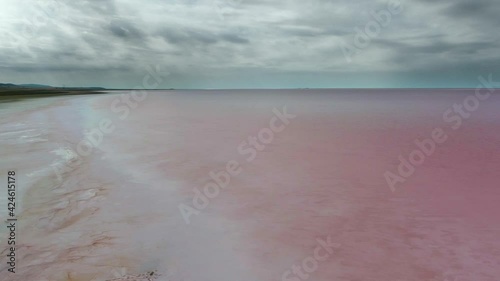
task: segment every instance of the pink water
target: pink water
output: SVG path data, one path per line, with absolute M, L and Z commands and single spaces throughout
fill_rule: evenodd
M 17 169 L 19 221 L 16 274 L 8 274 L 5 255 L 1 255 L 0 280 L 148 280 L 142 275 L 157 269 L 158 280 L 371 280 L 496 281 L 500 275 L 500 188 L 500 112 L 500 96 L 496 93 L 483 102 L 456 131 L 442 118 L 445 111 L 474 93 L 468 90 L 312 90 L 308 91 L 152 91 L 144 101 L 131 103 L 128 112 L 113 110 L 114 102 L 124 107 L 120 93 L 74 97 L 63 97 L 4 104 L 1 109 L 0 138 L 1 170 Z M 429 138 L 436 127 L 442 128 L 448 136 L 412 175 L 392 192 L 383 174 L 387 171 L 396 172 L 400 155 L 407 157 L 415 148 L 414 140 Z M 210 203 L 186 224 L 178 204 L 193 206 L 193 188 L 201 189 L 212 180 L 208 173 L 224 170 L 228 161 L 237 161 L 241 169 Z M 296 117 L 249 161 L 237 151 L 240 144 L 269 125 L 274 109 L 285 108 Z M 116 128 L 112 133 L 104 134 L 99 146 L 64 173 L 60 182 L 50 165 L 74 161 L 65 152 L 75 149 L 88 130 L 94 130 L 103 119 L 109 119 Z M 330 256 L 305 275 L 283 274 L 313 255 L 318 241 L 329 236 L 338 245 Z M 5 249 L 6 231 L 1 229 L 0 245 Z M 4 219 L 6 206 L 4 197 L 0 213 Z

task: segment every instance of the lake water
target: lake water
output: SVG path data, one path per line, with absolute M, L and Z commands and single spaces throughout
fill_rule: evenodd
M 300 90 L 150 91 L 133 95 L 125 91 L 114 91 L 99 95 L 56 97 L 28 100 L 0 105 L 0 214 L 3 222 L 7 217 L 7 170 L 15 170 L 17 187 L 16 274 L 9 274 L 5 250 L 0 258 L 0 280 L 148 280 L 215 280 L 437 280 L 448 281 L 477 280 L 496 281 L 500 273 L 500 223 L 498 219 L 500 194 L 500 94 L 477 97 L 474 90 L 444 90 Z M 7 227 L 0 229 L 0 247 L 7 249 Z

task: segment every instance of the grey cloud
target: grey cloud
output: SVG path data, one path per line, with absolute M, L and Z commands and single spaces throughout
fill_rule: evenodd
M 442 1 L 424 0 L 417 0 L 426 5 L 437 7 L 438 13 L 458 22 L 465 20 L 471 20 L 471 19 L 483 27 L 488 29 L 488 25 L 492 22 L 500 22 L 498 18 L 498 14 L 500 11 L 500 6 L 498 0 L 477 0 L 473 1 L 465 0 L 446 0 Z
M 446 10 L 445 13 L 452 16 L 461 17 L 467 17 L 480 15 L 495 7 L 499 3 L 494 3 L 497 1 L 484 0 L 468 1 L 460 0 L 452 2 Z
M 473 54 L 486 49 L 494 49 L 499 45 L 498 42 L 487 41 L 481 42 L 473 42 L 455 43 L 445 42 L 441 40 L 430 40 L 424 44 L 414 44 L 402 42 L 398 42 L 382 39 L 375 39 L 373 43 L 387 49 L 388 48 L 395 52 L 414 55 L 421 54 L 429 55 L 432 54 L 452 53 L 463 54 Z
M 54 0 L 60 4 L 67 5 L 76 9 L 82 13 L 93 13 L 99 15 L 116 15 L 117 11 L 115 0 L 97 0 L 75 1 L 66 1 Z
M 218 34 L 212 31 L 200 29 L 197 30 L 193 29 L 177 28 L 164 29 L 157 34 L 168 42 L 174 45 L 189 45 L 193 46 L 202 45 L 210 45 L 215 44 L 219 42 L 227 42 L 237 44 L 245 44 L 249 43 L 249 40 L 240 36 L 240 35 L 233 33 L 224 33 Z
M 169 70 L 176 69 L 176 86 L 191 85 L 216 87 L 235 86 L 234 81 L 242 81 L 248 74 L 262 78 L 269 83 L 275 76 L 285 88 L 287 83 L 315 83 L 334 87 L 341 84 L 334 76 L 350 81 L 361 81 L 357 77 L 380 77 L 381 81 L 394 81 L 389 78 L 406 72 L 408 78 L 413 73 L 418 80 L 427 70 L 448 79 L 467 74 L 475 77 L 474 71 L 498 70 L 498 50 L 500 46 L 500 36 L 496 30 L 499 23 L 500 2 L 496 0 L 451 0 L 435 1 L 425 0 L 403 1 L 404 11 L 393 18 L 390 25 L 382 29 L 366 48 L 362 49 L 352 63 L 348 63 L 339 48 L 340 42 L 353 43 L 356 27 L 363 28 L 365 24 L 373 19 L 371 12 L 387 8 L 387 1 L 314 0 L 306 1 L 293 0 L 283 1 L 260 0 L 254 1 L 222 0 L 163 1 L 101 0 L 65 1 L 57 0 L 58 6 L 50 6 L 50 14 L 41 24 L 29 25 L 30 19 L 48 15 L 34 7 L 25 8 L 23 0 L 4 5 L 19 5 L 18 9 L 9 10 L 30 11 L 17 14 L 1 14 L 5 9 L 0 10 L 0 18 L 11 18 L 16 20 L 2 22 L 0 29 L 0 74 L 12 80 L 3 82 L 36 83 L 45 81 L 24 81 L 36 77 L 49 77 L 61 84 L 104 83 L 95 86 L 130 87 L 135 76 L 140 76 L 147 65 L 158 64 Z M 26 38 L 19 30 L 34 30 L 33 36 Z M 105 79 L 94 74 L 106 75 L 106 70 L 111 81 L 108 85 Z M 64 72 L 74 73 L 64 77 Z
M 126 21 L 122 20 L 113 20 L 108 26 L 109 29 L 114 36 L 126 39 L 144 39 L 144 33 L 138 29 L 132 24 Z
M 180 28 L 176 29 L 165 29 L 158 34 L 170 43 L 175 45 L 180 44 L 178 45 L 191 44 L 202 44 L 207 45 L 216 43 L 218 40 L 212 34 L 208 34 L 206 31 L 196 30 L 188 30 Z
M 247 44 L 250 42 L 249 40 L 238 35 L 236 34 L 226 33 L 221 35 L 221 38 L 226 41 L 229 42 L 237 44 Z

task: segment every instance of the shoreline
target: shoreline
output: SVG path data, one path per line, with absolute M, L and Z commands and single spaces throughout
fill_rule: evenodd
M 0 89 L 0 104 L 5 103 L 21 101 L 29 99 L 62 96 L 86 95 L 97 94 L 105 94 L 107 90 L 95 90 L 83 89 L 79 90 L 67 89 L 45 89 L 23 88 L 13 88 L 15 89 L 8 88 Z

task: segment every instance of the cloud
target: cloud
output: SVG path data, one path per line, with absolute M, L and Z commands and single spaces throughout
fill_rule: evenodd
M 91 85 L 111 87 L 133 87 L 148 65 L 159 64 L 176 78 L 162 87 L 248 87 L 247 77 L 259 77 L 260 81 L 252 80 L 256 85 L 285 87 L 300 84 L 305 87 L 346 86 L 345 81 L 350 85 L 383 85 L 389 87 L 403 74 L 408 87 L 421 83 L 422 73 L 433 73 L 451 86 L 462 84 L 465 78 L 473 81 L 486 70 L 498 72 L 498 51 L 500 36 L 495 30 L 499 23 L 500 2 L 496 0 L 453 0 L 433 1 L 427 0 L 403 1 L 404 10 L 372 40 L 369 46 L 358 53 L 351 63 L 347 62 L 340 48 L 343 42 L 353 42 L 357 28 L 362 28 L 373 19 L 372 13 L 387 8 L 387 1 L 310 0 L 268 1 L 230 0 L 152 1 L 113 0 L 73 1 L 47 0 L 35 5 L 22 1 L 4 2 L 0 11 L 0 73 L 5 82 L 28 83 L 48 83 L 39 79 L 48 79 L 57 85 Z
M 107 27 L 112 34 L 113 35 L 120 38 L 127 39 L 133 39 L 140 40 L 145 38 L 144 34 L 140 30 L 133 26 L 133 24 L 122 20 L 112 20 L 107 26 Z

